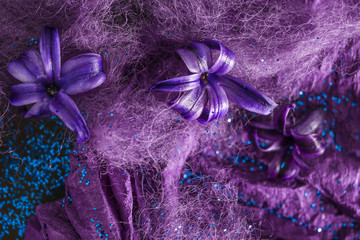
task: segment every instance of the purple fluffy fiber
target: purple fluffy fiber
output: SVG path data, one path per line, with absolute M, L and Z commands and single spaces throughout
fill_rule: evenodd
M 122 183 L 132 181 L 132 191 L 122 194 L 123 198 L 137 199 L 129 213 L 132 217 L 116 216 L 112 205 L 102 206 L 114 215 L 114 221 L 130 221 L 123 228 L 132 229 L 134 238 L 147 239 L 262 239 L 270 238 L 295 239 L 351 239 L 359 236 L 360 207 L 359 202 L 360 177 L 359 126 L 360 111 L 356 104 L 360 91 L 360 51 L 359 47 L 360 27 L 359 4 L 354 0 L 296 0 L 291 1 L 237 0 L 233 1 L 217 0 L 118 0 L 63 1 L 11 0 L 0 4 L 1 83 L 3 110 L 6 106 L 9 86 L 15 84 L 14 79 L 4 70 L 7 64 L 29 48 L 25 43 L 29 37 L 39 36 L 43 25 L 54 26 L 59 30 L 62 57 L 64 61 L 81 53 L 90 52 L 101 54 L 107 79 L 103 85 L 74 99 L 80 110 L 85 112 L 87 124 L 92 138 L 85 146 L 78 146 L 78 153 L 72 156 L 72 171 L 66 183 L 66 197 L 70 191 L 73 202 L 66 200 L 65 208 L 59 208 L 62 200 L 37 207 L 37 217 L 31 219 L 25 236 L 34 239 L 46 230 L 37 221 L 54 228 L 53 233 L 61 233 L 69 239 L 77 238 L 90 239 L 97 234 L 95 224 L 89 223 L 93 206 L 82 205 L 77 209 L 70 205 L 97 192 L 86 192 L 84 184 L 75 184 L 81 177 L 76 171 L 78 157 L 95 175 L 89 184 L 107 184 L 106 179 L 115 179 L 116 184 L 123 192 Z M 325 108 L 325 121 L 319 132 L 327 146 L 325 154 L 313 160 L 314 172 L 300 172 L 297 181 L 267 180 L 266 166 L 272 158 L 262 153 L 249 143 L 246 127 L 254 116 L 232 104 L 226 117 L 205 125 L 183 119 L 166 104 L 173 97 L 161 92 L 149 93 L 149 87 L 159 81 L 186 74 L 186 66 L 174 56 L 175 50 L 192 42 L 216 38 L 235 53 L 237 60 L 231 74 L 248 82 L 278 103 L 297 102 L 299 107 L 293 114 L 299 118 L 304 111 L 317 107 Z M 106 214 L 100 215 L 102 221 L 112 224 Z M 75 139 L 76 135 L 68 131 L 68 137 Z M 113 230 L 113 239 L 120 235 Z M 123 199 L 116 202 L 121 207 Z M 57 234 L 52 239 L 61 239 Z

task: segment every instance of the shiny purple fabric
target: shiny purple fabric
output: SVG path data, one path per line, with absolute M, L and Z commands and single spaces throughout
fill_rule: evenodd
M 101 175 L 99 166 L 89 166 L 84 159 L 72 157 L 71 162 L 71 172 L 65 181 L 66 189 L 66 193 L 64 198 L 54 202 L 47 203 L 38 207 L 36 211 L 37 215 L 32 217 L 29 221 L 25 235 L 25 239 L 89 239 L 140 239 L 134 228 L 134 221 L 139 219 L 145 222 L 149 223 L 149 218 L 144 212 L 142 216 L 134 216 L 134 210 L 143 208 L 145 203 L 139 189 L 138 177 L 136 173 L 130 175 L 127 171 L 118 169 L 109 169 L 109 174 Z
M 356 178 L 349 178 L 346 174 L 357 175 L 360 170 L 360 162 L 350 156 L 347 162 L 342 163 L 335 160 L 339 157 L 340 153 L 336 154 L 328 154 L 314 172 L 308 176 L 300 174 L 294 181 L 268 180 L 266 172 L 261 170 L 249 171 L 250 160 L 242 164 L 227 161 L 223 162 L 211 157 L 199 160 L 195 169 L 214 178 L 219 179 L 219 169 L 222 174 L 220 179 L 225 180 L 238 192 L 238 205 L 244 205 L 242 214 L 250 216 L 252 220 L 248 225 L 258 228 L 257 236 L 262 236 L 266 239 L 303 239 L 305 235 L 309 239 L 333 239 L 333 235 L 340 239 L 351 239 L 357 236 L 359 212 L 359 190 L 351 185 L 356 184 Z M 151 203 L 145 201 L 141 190 L 146 184 L 141 184 L 145 176 L 139 171 L 130 173 L 122 169 L 109 169 L 109 173 L 101 175 L 101 167 L 88 165 L 85 160 L 74 156 L 71 160 L 71 172 L 65 181 L 66 187 L 65 198 L 38 206 L 36 211 L 37 215 L 30 218 L 25 234 L 25 240 L 55 239 L 150 239 L 156 239 L 144 234 L 144 226 L 152 232 L 161 229 L 157 224 L 158 219 L 150 217 L 146 210 Z
M 269 231 L 263 239 L 309 239 L 356 239 L 359 235 L 359 188 L 355 187 L 358 172 L 360 168 L 360 162 L 353 158 L 348 158 L 348 161 L 335 167 L 339 154 L 326 154 L 326 158 L 319 164 L 310 175 L 302 174 L 292 181 L 285 181 L 278 179 L 269 181 L 266 172 L 256 169 L 257 161 L 252 164 L 250 159 L 244 163 L 240 160 L 234 168 L 233 162 L 228 164 L 233 168 L 226 171 L 222 178 L 227 180 L 238 190 L 239 198 L 238 203 L 246 206 L 248 215 L 259 220 L 252 225 L 255 226 L 263 223 L 263 229 Z M 213 177 L 217 176 L 219 167 L 224 165 L 218 161 L 207 159 L 211 162 L 212 168 L 206 167 L 210 164 L 203 161 L 198 165 L 198 169 L 205 169 L 206 173 Z M 250 166 L 256 170 L 249 170 Z M 257 236 L 261 235 L 261 230 Z

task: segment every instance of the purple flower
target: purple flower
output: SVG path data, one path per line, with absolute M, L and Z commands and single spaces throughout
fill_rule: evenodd
M 191 74 L 189 75 L 161 81 L 153 86 L 150 91 L 158 90 L 172 92 L 185 92 L 179 97 L 175 99 L 171 102 L 171 107 L 179 112 L 185 119 L 190 120 L 198 119 L 199 123 L 206 123 L 222 117 L 226 115 L 229 106 L 228 99 L 250 111 L 260 114 L 267 115 L 278 105 L 269 98 L 245 82 L 239 79 L 226 74 L 233 68 L 235 61 L 235 54 L 219 42 L 214 40 L 206 40 L 202 43 L 195 42 L 186 48 L 176 50 L 186 65 Z M 220 54 L 214 65 L 212 58 L 211 49 L 220 50 Z
M 80 113 L 75 103 L 68 95 L 74 95 L 86 92 L 102 84 L 105 80 L 105 74 L 102 70 L 102 60 L 100 55 L 92 53 L 81 54 L 68 60 L 61 66 L 60 44 L 58 32 L 56 28 L 48 27 L 44 27 L 40 41 L 40 54 L 34 50 L 30 50 L 25 52 L 16 60 L 9 63 L 6 70 L 14 77 L 24 83 L 11 87 L 12 94 L 9 100 L 12 105 L 19 106 L 35 103 L 26 114 L 24 118 L 40 118 L 48 116 L 52 113 L 57 115 L 70 130 L 78 132 L 77 142 L 80 143 L 86 142 L 90 139 L 90 134 L 84 119 Z
M 276 152 L 274 157 L 269 165 L 269 169 L 268 178 L 274 178 L 279 176 L 285 180 L 287 180 L 295 178 L 300 168 L 304 170 L 310 170 L 309 161 L 310 160 L 321 155 L 325 152 L 325 148 L 319 141 L 317 136 L 314 132 L 322 122 L 323 116 L 322 111 L 318 109 L 313 111 L 302 119 L 296 122 L 288 120 L 288 114 L 290 110 L 295 108 L 295 104 L 290 104 L 280 107 L 274 114 L 271 122 L 258 122 L 254 121 L 249 124 L 252 125 L 254 141 L 258 149 L 263 152 Z

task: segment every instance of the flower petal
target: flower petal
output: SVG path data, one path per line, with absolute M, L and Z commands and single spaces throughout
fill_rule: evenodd
M 299 156 L 297 152 L 299 151 L 297 145 L 295 145 L 295 149 L 292 152 L 292 156 L 297 165 L 303 170 L 307 171 L 311 170 L 311 166 L 306 162 L 305 161 L 301 156 Z
M 284 151 L 278 151 L 274 156 L 271 162 L 268 166 L 268 178 L 274 178 L 278 176 L 284 180 L 289 180 L 293 179 L 297 176 L 299 169 L 295 162 L 292 158 L 287 157 L 284 153 Z
M 297 150 L 299 155 L 304 158 L 311 159 L 317 157 L 321 155 L 325 152 L 325 146 L 322 145 L 318 139 L 316 134 L 301 135 L 296 133 L 293 129 L 290 129 L 291 134 L 294 138 L 297 146 Z
M 250 120 L 248 124 L 251 127 L 259 129 L 268 130 L 275 130 L 275 128 L 273 125 L 272 119 L 272 115 L 262 116 L 264 115 L 260 115 L 254 118 L 248 119 Z
M 280 133 L 276 130 L 268 129 L 257 129 L 257 133 L 259 138 L 264 139 L 271 141 L 276 141 L 280 139 L 284 139 L 284 143 L 286 140 L 286 145 L 288 145 L 289 144 L 288 139 L 287 139 Z
M 235 54 L 221 43 L 219 41 L 213 40 L 206 40 L 202 42 L 206 45 L 211 49 L 213 49 L 220 50 L 220 54 L 217 60 L 214 65 L 210 68 L 209 72 L 211 73 L 215 73 L 221 75 L 228 73 L 233 67 L 235 63 Z
M 287 119 L 288 114 L 290 110 L 295 108 L 295 104 L 287 104 L 282 106 L 274 113 L 273 122 L 273 123 L 276 129 L 280 131 L 286 136 L 290 136 L 290 133 L 288 128 Z
M 154 86 L 153 85 L 149 91 L 151 92 L 155 90 L 165 91 L 172 92 L 179 92 L 191 90 L 200 86 L 200 74 L 194 74 L 192 75 L 184 76 L 170 79 L 158 82 Z
M 105 80 L 106 76 L 102 69 L 102 60 L 100 55 L 92 53 L 85 53 L 72 58 L 66 61 L 63 65 L 61 69 L 60 80 L 60 85 L 64 90 L 66 94 L 73 95 L 86 92 L 95 88 L 102 84 Z
M 249 126 L 256 128 L 268 130 L 275 130 L 274 126 L 271 124 L 264 122 L 255 121 L 251 121 L 249 124 Z
M 20 81 L 24 83 L 42 83 L 47 81 L 47 76 L 45 72 L 44 66 L 40 54 L 34 50 L 30 50 L 25 52 L 17 59 L 9 63 L 7 67 L 7 71 L 15 78 Z
M 280 134 L 274 131 L 271 131 L 274 133 L 268 133 L 264 131 L 259 131 L 260 134 L 258 134 L 258 129 L 254 129 L 253 132 L 254 141 L 258 149 L 263 152 L 269 152 L 276 151 L 282 148 L 284 139 L 284 137 Z M 271 141 L 271 145 L 266 148 L 261 147 L 259 141 L 259 137 L 263 139 Z
M 238 105 L 249 111 L 264 115 L 270 114 L 277 105 L 275 102 L 259 91 L 254 88 L 249 84 L 237 78 L 233 77 L 229 75 L 223 75 L 219 85 L 223 86 L 229 99 Z
M 209 101 L 212 101 L 212 105 L 215 112 L 212 117 L 210 121 L 220 118 L 225 116 L 228 111 L 229 105 L 228 99 L 225 91 L 221 86 L 220 88 L 219 84 L 213 81 L 209 80 Z
M 78 143 L 83 143 L 88 141 L 90 137 L 89 129 L 88 129 L 84 119 L 81 114 L 73 100 L 68 96 L 61 89 L 57 94 L 50 104 L 50 111 L 57 115 L 64 123 L 69 129 L 73 131 L 77 131 L 78 135 L 77 140 Z
M 215 119 L 218 119 L 226 115 L 227 112 L 229 107 L 228 99 L 225 91 L 219 84 L 216 80 L 217 76 L 213 74 L 212 74 L 208 76 L 209 78 L 208 83 L 206 87 L 208 91 L 208 100 L 209 108 L 205 107 L 203 113 L 198 120 L 199 120 L 199 122 L 204 124 L 211 121 Z
M 280 152 L 276 152 L 273 158 L 269 164 L 268 167 L 268 178 L 274 178 L 279 174 L 280 170 L 281 163 L 283 155 L 283 153 L 281 150 Z
M 51 101 L 50 97 L 48 97 L 43 100 L 43 101 L 35 103 L 29 110 L 25 115 L 24 118 L 41 118 L 49 116 L 50 114 L 49 106 Z
M 60 75 L 61 62 L 60 47 L 60 42 L 58 32 L 56 28 L 46 26 L 43 29 L 40 41 L 40 52 L 44 65 L 46 73 L 49 79 L 55 83 L 58 84 L 59 79 Z
M 41 101 L 45 98 L 48 97 L 43 86 L 39 84 L 28 83 L 26 84 L 22 84 L 11 86 L 12 95 L 9 99 L 10 103 L 15 106 L 21 106 Z
M 200 73 L 207 72 L 210 67 L 212 63 L 212 57 L 210 48 L 203 44 L 202 43 L 194 42 L 195 43 L 191 43 L 188 47 L 181 49 L 177 49 L 176 51 L 180 56 L 184 62 L 191 73 Z
M 184 94 L 180 97 L 172 101 L 172 105 L 171 107 L 180 113 L 185 119 L 189 120 L 193 120 L 199 118 L 201 114 L 202 113 L 207 100 L 207 98 L 204 87 L 201 86 L 191 91 L 189 91 Z
M 299 120 L 292 128 L 297 134 L 305 135 L 313 133 L 319 126 L 322 123 L 323 119 L 324 113 L 322 110 L 318 109 L 315 110 L 310 112 L 310 114 L 304 118 Z
M 281 169 L 280 172 L 281 178 L 284 180 L 289 180 L 293 179 L 297 176 L 299 169 L 299 167 L 298 167 L 293 159 L 291 159 L 291 160 L 287 162 L 283 162 L 279 169 Z M 286 164 L 283 165 L 283 163 L 284 163 Z M 282 171 L 282 169 L 283 169 L 285 170 Z M 287 166 L 285 165 L 288 164 Z

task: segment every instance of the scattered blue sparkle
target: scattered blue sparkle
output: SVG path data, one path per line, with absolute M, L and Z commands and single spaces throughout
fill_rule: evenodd
M 281 167 L 281 169 L 284 168 L 285 164 L 285 162 L 282 162 Z

